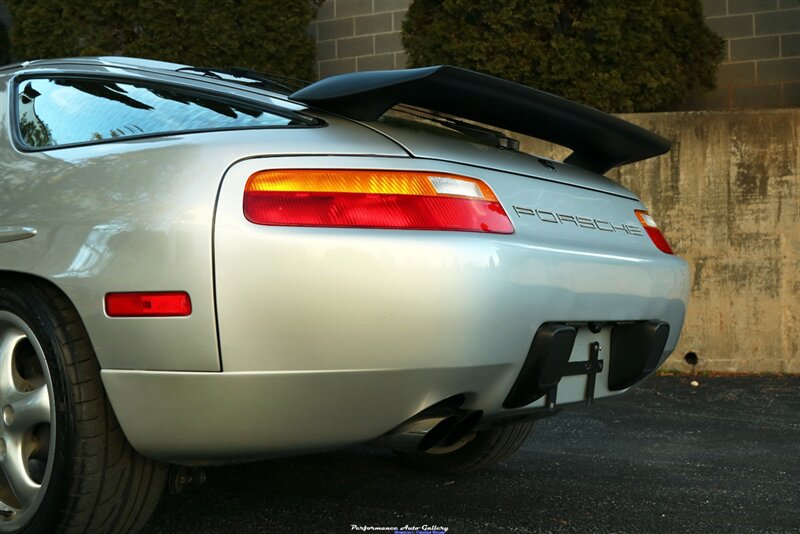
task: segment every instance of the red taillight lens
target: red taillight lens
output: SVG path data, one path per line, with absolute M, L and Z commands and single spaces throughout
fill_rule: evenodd
M 652 218 L 647 211 L 639 210 L 635 210 L 635 213 L 640 222 L 656 247 L 663 252 L 670 254 L 674 254 L 670 246 Z
M 127 292 L 125 293 L 108 293 L 105 297 L 106 314 L 111 317 L 155 317 L 178 316 L 189 316 L 192 311 L 190 296 L 185 292 Z
M 491 189 L 480 180 L 450 174 L 397 171 L 331 170 L 271 170 L 256 173 L 247 181 L 244 197 L 244 215 L 253 223 L 267 225 L 339 227 L 430 230 L 451 230 L 511 234 L 513 230 L 510 220 Z

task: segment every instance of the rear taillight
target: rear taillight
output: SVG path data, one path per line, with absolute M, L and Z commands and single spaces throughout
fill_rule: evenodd
M 244 195 L 244 215 L 250 222 L 266 225 L 430 230 L 449 230 L 509 234 L 514 232 L 510 220 L 491 189 L 481 180 L 450 174 L 400 171 L 361 170 L 270 170 L 255 173 L 248 180 Z
M 673 251 L 653 219 L 646 210 L 635 210 L 635 213 L 640 222 L 656 247 L 663 252 L 669 254 L 673 254 Z
M 105 297 L 105 304 L 106 314 L 111 317 L 157 317 L 180 316 L 189 316 L 192 311 L 191 301 L 188 293 L 181 291 L 173 291 L 169 292 L 138 292 L 108 293 Z

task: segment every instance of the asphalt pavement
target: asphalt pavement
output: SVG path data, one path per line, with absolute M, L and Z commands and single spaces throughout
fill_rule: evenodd
M 186 494 L 166 495 L 145 533 L 324 533 L 371 532 L 357 527 L 446 527 L 449 533 L 560 532 L 800 532 L 800 377 L 698 377 L 699 387 L 690 386 L 691 376 L 657 376 L 624 396 L 562 411 L 558 416 L 539 421 L 527 442 L 510 460 L 486 470 L 459 476 L 424 473 L 400 466 L 390 452 L 363 447 L 305 457 L 207 469 L 208 483 Z

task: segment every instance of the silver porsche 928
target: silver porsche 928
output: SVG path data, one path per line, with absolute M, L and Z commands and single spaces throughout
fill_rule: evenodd
M 500 462 L 522 445 L 535 419 L 569 406 L 621 393 L 653 372 L 675 348 L 685 315 L 688 290 L 688 265 L 675 255 L 637 195 L 602 175 L 613 167 L 665 153 L 670 145 L 665 139 L 606 114 L 524 86 L 453 67 L 349 74 L 326 79 L 295 91 L 290 82 L 242 69 L 210 69 L 128 58 L 37 60 L 0 70 L 0 531 L 130 532 L 146 523 L 174 467 L 243 461 L 367 443 L 395 450 L 404 461 L 431 469 L 461 471 Z M 564 163 L 522 153 L 507 130 L 541 138 L 573 149 Z

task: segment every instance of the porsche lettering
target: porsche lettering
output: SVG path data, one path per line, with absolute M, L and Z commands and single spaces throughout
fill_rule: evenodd
M 534 217 L 545 223 L 571 225 L 581 228 L 600 231 L 625 233 L 634 236 L 643 236 L 644 234 L 641 228 L 635 225 L 624 223 L 616 223 L 609 221 L 582 216 L 570 215 L 551 211 L 513 206 L 515 212 L 520 218 L 527 217 Z

